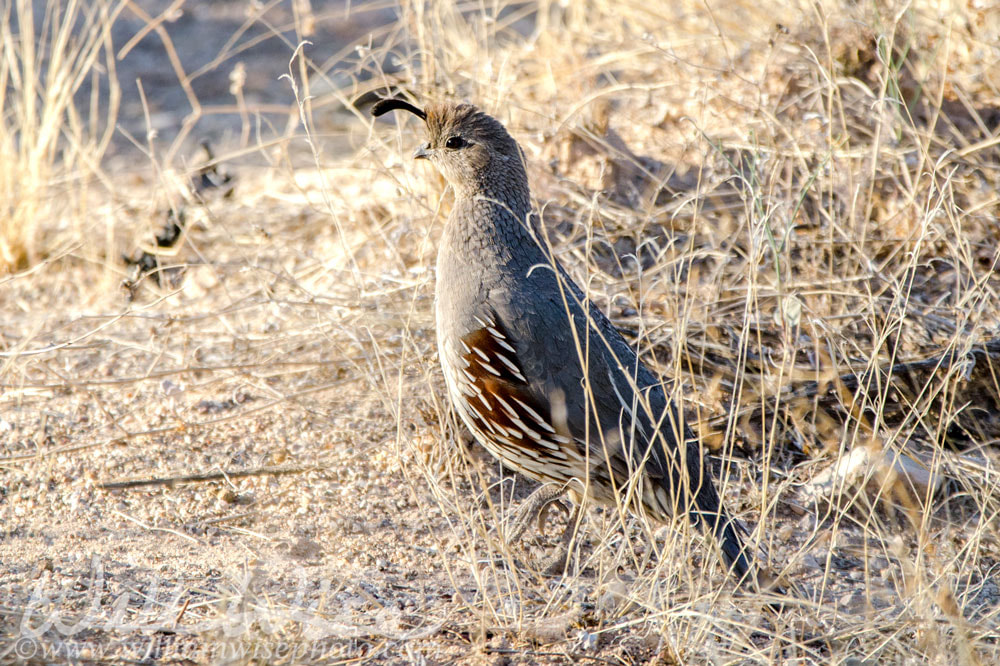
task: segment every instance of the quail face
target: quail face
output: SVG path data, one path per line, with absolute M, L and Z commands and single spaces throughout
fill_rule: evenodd
M 425 120 L 429 140 L 420 146 L 413 156 L 418 159 L 427 159 L 436 167 L 455 189 L 459 196 L 488 193 L 491 185 L 506 179 L 512 173 L 523 174 L 522 158 L 517 144 L 498 121 L 469 104 L 433 104 L 423 110 L 397 99 L 385 99 L 376 104 L 371 112 L 377 116 L 393 109 L 404 109 Z
M 476 187 L 478 183 L 487 179 L 493 160 L 493 151 L 488 142 L 460 123 L 451 122 L 431 133 L 430 140 L 421 145 L 414 154 L 414 159 L 428 159 L 441 173 L 457 191 L 463 192 Z

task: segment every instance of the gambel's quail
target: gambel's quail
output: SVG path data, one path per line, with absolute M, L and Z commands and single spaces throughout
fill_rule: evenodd
M 413 157 L 430 160 L 454 188 L 455 202 L 446 223 L 437 258 L 436 319 L 439 354 L 450 398 L 458 414 L 481 444 L 508 467 L 542 483 L 569 491 L 578 502 L 585 497 L 613 506 L 619 502 L 662 523 L 679 512 L 715 535 L 727 566 L 740 581 L 757 578 L 750 551 L 743 545 L 735 522 L 724 509 L 695 437 L 653 373 L 645 366 L 612 323 L 586 297 L 554 257 L 532 209 L 523 153 L 499 121 L 469 104 L 434 104 L 421 109 L 399 98 L 379 100 L 371 110 L 376 117 L 398 108 L 424 119 L 429 137 Z

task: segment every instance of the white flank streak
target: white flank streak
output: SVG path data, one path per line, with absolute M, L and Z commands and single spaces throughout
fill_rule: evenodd
M 482 391 L 478 387 L 468 381 L 462 381 L 460 377 L 456 377 L 454 382 L 459 392 L 466 396 L 474 396 Z
M 489 322 L 485 321 L 479 317 L 474 315 L 474 318 L 478 324 L 484 328 L 490 328 L 492 324 Z
M 506 339 L 506 336 L 499 332 L 499 330 L 492 326 L 488 326 L 487 329 L 491 334 L 499 340 L 503 340 Z
M 516 398 L 512 398 L 535 420 L 535 422 L 548 432 L 553 434 L 556 432 L 537 412 L 524 402 Z
M 509 416 L 513 419 L 517 419 L 517 412 L 513 408 L 503 397 L 499 395 L 495 395 L 496 400 L 499 402 Z
M 491 373 L 498 377 L 502 374 L 492 366 L 486 361 L 480 360 L 479 362 L 481 366 L 482 366 Z
M 618 399 L 623 409 L 629 416 L 631 420 L 630 425 L 640 432 L 645 439 L 649 439 L 640 421 L 636 418 L 631 406 L 627 404 L 619 391 L 610 371 L 608 375 L 609 380 Z
M 467 354 L 471 351 L 469 347 L 464 341 L 460 339 L 459 341 L 462 346 L 463 349 L 465 354 Z
M 554 454 L 554 453 L 559 451 L 558 447 L 554 445 L 551 441 L 542 438 L 538 438 L 535 442 L 544 447 Z
M 548 442 L 544 442 L 550 450 L 548 455 L 562 460 L 566 460 L 567 456 L 565 452 L 558 448 L 554 448 L 550 446 Z
M 542 443 L 541 434 L 534 430 L 528 427 L 521 419 L 516 417 L 512 417 L 512 422 L 519 427 L 523 429 L 525 433 L 529 435 L 532 439 L 539 443 Z
M 481 416 L 482 421 L 492 435 L 488 435 L 484 438 L 488 440 L 495 436 L 500 436 L 501 434 L 498 428 L 491 420 Z
M 519 370 L 517 366 L 503 355 L 498 353 L 494 356 L 508 367 L 515 376 L 517 378 L 522 381 L 527 381 L 526 379 Z
M 489 404 L 481 393 L 478 393 L 477 396 L 482 403 L 486 408 L 487 410 L 492 411 L 492 409 Z
M 516 350 L 509 344 L 502 339 L 495 339 L 496 343 L 508 351 L 516 355 Z
M 610 372 L 609 371 L 608 377 L 614 391 L 623 409 L 634 419 L 634 416 L 630 405 L 627 405 L 623 397 L 617 388 L 617 386 Z

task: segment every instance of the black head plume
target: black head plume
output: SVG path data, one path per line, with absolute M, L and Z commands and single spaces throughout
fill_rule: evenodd
M 396 98 L 387 98 L 376 101 L 371 108 L 372 115 L 378 117 L 390 111 L 398 109 L 406 110 L 420 118 L 426 121 L 427 116 L 425 112 L 421 109 L 404 100 Z

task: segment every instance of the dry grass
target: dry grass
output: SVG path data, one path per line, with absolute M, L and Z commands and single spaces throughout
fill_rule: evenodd
M 108 2 L 82 3 L 47 3 L 43 14 L 36 14 L 35 3 L 25 0 L 5 4 L 0 31 L 3 48 L 0 81 L 0 167 L 0 272 L 8 272 L 36 263 L 49 254 L 59 254 L 80 243 L 81 229 L 95 204 L 91 189 L 112 186 L 101 171 L 101 160 L 112 138 L 120 99 L 109 29 L 123 5 Z M 89 77 L 104 84 L 92 86 L 89 99 L 78 99 L 78 92 Z M 99 78 L 102 68 L 108 76 Z
M 0 490 L 3 632 L 0 655 L 33 645 L 53 659 L 85 658 L 294 663 L 338 661 L 552 663 L 996 663 L 1000 658 L 1000 480 L 998 476 L 1000 280 L 999 11 L 978 3 L 862 4 L 674 3 L 405 4 L 390 19 L 381 3 L 350 5 L 357 34 L 344 35 L 345 7 L 303 3 L 254 8 L 238 32 L 220 34 L 203 69 L 184 69 L 183 20 L 129 4 L 72 6 L 31 29 L 31 3 L 14 4 L 3 19 L 0 193 L 0 309 Z M 516 549 L 499 538 L 531 484 L 507 474 L 466 442 L 446 407 L 436 360 L 431 307 L 435 243 L 449 196 L 435 175 L 406 159 L 422 130 L 413 119 L 370 123 L 363 104 L 389 89 L 429 99 L 469 98 L 501 118 L 526 150 L 535 195 L 560 259 L 665 376 L 680 377 L 687 410 L 725 474 L 725 493 L 791 589 L 782 615 L 766 609 L 763 596 L 732 589 L 703 538 L 678 524 L 662 531 L 609 509 L 588 509 L 564 577 L 544 578 L 533 564 L 553 547 L 561 518 Z M 163 40 L 184 106 L 172 134 L 123 130 L 138 152 L 105 159 L 119 103 L 115 57 L 135 45 L 111 42 L 111 24 L 125 15 Z M 250 27 L 287 48 L 281 105 L 253 99 L 243 88 L 255 73 Z M 216 159 L 236 176 L 230 186 L 202 188 L 205 158 L 189 157 L 199 124 L 218 116 L 233 121 Z M 185 232 L 172 248 L 155 247 L 169 210 L 184 210 Z M 213 71 L 231 82 L 231 97 L 208 101 L 197 85 Z M 332 37 L 345 41 L 337 56 L 318 60 L 304 41 Z M 139 276 L 120 257 L 145 249 L 155 271 Z M 830 474 L 862 451 L 869 462 L 851 479 Z M 144 99 L 139 120 L 152 127 L 160 110 Z

